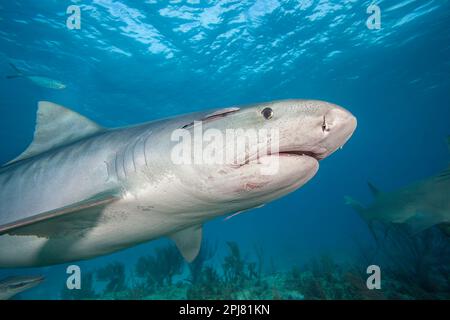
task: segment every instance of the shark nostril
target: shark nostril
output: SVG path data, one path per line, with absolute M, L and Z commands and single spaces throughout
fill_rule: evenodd
M 323 115 L 322 130 L 324 132 L 329 132 L 330 130 L 330 129 L 326 121 L 326 117 L 324 116 Z

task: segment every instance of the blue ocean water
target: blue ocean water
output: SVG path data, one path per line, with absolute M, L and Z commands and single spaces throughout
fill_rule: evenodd
M 374 1 L 381 9 L 381 29 L 368 29 L 366 22 L 370 15 L 366 11 L 372 1 L 299 0 L 295 1 L 267 0 L 243 1 L 234 0 L 140 1 L 111 0 L 77 1 L 15 1 L 2 1 L 0 9 L 0 160 L 3 164 L 21 153 L 31 141 L 35 125 L 37 101 L 48 100 L 68 107 L 107 127 L 122 126 L 210 108 L 289 98 L 311 98 L 329 101 L 344 106 L 358 118 L 358 128 L 344 149 L 321 162 L 318 174 L 305 186 L 284 198 L 228 220 L 218 219 L 205 225 L 204 238 L 218 246 L 214 259 L 218 265 L 227 251 L 226 241 L 236 241 L 244 255 L 251 257 L 255 244 L 263 247 L 267 258 L 281 271 L 307 262 L 314 257 L 329 255 L 340 264 L 355 258 L 357 243 L 373 241 L 365 223 L 344 201 L 344 196 L 350 195 L 364 203 L 373 201 L 366 183 L 371 181 L 383 190 L 390 191 L 439 172 L 447 167 L 449 159 L 446 139 L 450 132 L 450 2 L 434 0 Z M 66 265 L 32 269 L 0 269 L 0 277 L 15 274 L 44 274 L 47 279 L 42 285 L 21 295 L 25 299 L 58 299 L 66 278 Z M 110 262 L 120 261 L 131 274 L 137 260 L 167 242 L 162 239 L 110 255 L 77 263 L 84 272 L 92 272 Z M 62 91 L 45 88 L 24 78 L 6 79 L 13 71 L 8 62 L 25 72 L 57 79 L 68 86 Z M 73 4 L 81 7 L 81 29 L 69 30 L 66 25 L 67 7 Z M 96 289 L 103 290 L 99 282 Z

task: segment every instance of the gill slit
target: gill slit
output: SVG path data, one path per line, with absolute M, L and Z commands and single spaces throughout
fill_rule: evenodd
M 145 138 L 143 142 L 144 158 L 145 162 L 145 166 L 148 167 L 148 164 L 146 151 L 146 147 L 148 140 L 150 137 L 152 132 L 150 132 Z

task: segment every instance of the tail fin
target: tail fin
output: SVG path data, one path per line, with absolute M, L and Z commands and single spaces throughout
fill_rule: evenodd
M 14 65 L 13 63 L 9 62 L 10 67 L 17 73 L 14 75 L 7 75 L 6 78 L 9 79 L 17 78 L 23 76 L 23 72 Z

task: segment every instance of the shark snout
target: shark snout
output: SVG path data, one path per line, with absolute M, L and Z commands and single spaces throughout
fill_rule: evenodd
M 340 133 L 348 138 L 350 137 L 356 128 L 357 122 L 356 117 L 347 110 L 339 107 L 340 108 L 335 108 L 329 111 L 325 117 L 325 121 L 330 121 L 335 128 L 335 131 L 340 131 Z
M 336 106 L 330 110 L 325 114 L 324 119 L 323 129 L 326 135 L 324 142 L 324 146 L 327 151 L 324 157 L 328 156 L 335 151 L 340 148 L 349 140 L 356 128 L 357 124 L 357 120 L 355 116 L 347 110 L 341 107 Z

